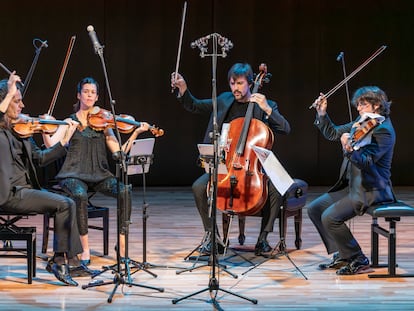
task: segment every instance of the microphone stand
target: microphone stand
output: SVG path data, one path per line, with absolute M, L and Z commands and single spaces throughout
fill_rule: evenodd
M 349 115 L 350 121 L 348 122 L 352 122 L 353 120 L 352 112 L 351 107 L 350 95 L 348 86 L 348 82 L 346 82 L 345 85 L 347 99 L 347 103 L 349 112 Z M 344 79 L 348 78 L 347 77 L 346 67 L 345 63 L 344 52 L 340 52 L 337 58 L 337 61 L 341 61 L 342 68 L 343 74 Z M 351 231 L 354 231 L 354 219 L 350 219 L 348 222 L 349 226 Z M 349 161 L 348 159 L 344 158 L 344 161 Z M 350 170 L 351 175 L 352 174 L 352 170 Z
M 346 92 L 347 98 L 348 109 L 349 113 L 350 121 L 351 123 L 353 120 L 353 118 L 351 108 L 350 98 L 349 91 L 348 82 L 346 82 L 345 85 Z M 344 79 L 348 78 L 347 77 L 346 67 L 345 65 L 344 52 L 340 52 L 340 53 L 337 58 L 337 61 L 341 61 L 343 74 Z
M 115 123 L 115 132 L 118 140 L 120 151 L 114 158 L 117 164 L 117 188 L 118 192 L 117 205 L 117 245 L 116 249 L 117 253 L 117 263 L 112 266 L 107 266 L 100 272 L 93 275 L 92 278 L 93 278 L 109 270 L 113 271 L 114 276 L 112 281 L 105 282 L 101 280 L 95 280 L 87 284 L 82 286 L 82 289 L 112 284 L 115 285 L 110 295 L 106 301 L 110 304 L 117 289 L 121 284 L 124 285 L 140 287 L 156 290 L 162 293 L 165 289 L 134 283 L 132 281 L 129 264 L 130 260 L 128 256 L 128 241 L 129 221 L 125 204 L 130 200 L 130 194 L 128 189 L 124 193 L 123 201 L 121 200 L 120 187 L 121 180 L 124 185 L 124 187 L 129 188 L 128 181 L 126 156 L 122 151 L 121 137 L 116 122 Z M 107 89 L 111 106 L 112 115 L 115 117 L 115 100 L 113 100 L 109 83 L 103 52 L 103 46 L 99 45 L 95 45 L 95 52 L 100 58 L 103 69 Z M 125 230 L 125 256 L 121 261 L 120 250 L 120 241 L 121 225 Z M 122 209 L 124 217 L 121 220 L 121 209 Z M 124 269 L 121 269 L 121 264 L 124 264 Z
M 221 291 L 257 304 L 257 299 L 252 299 L 219 287 L 219 281 L 216 275 L 217 266 L 217 248 L 216 233 L 217 229 L 216 216 L 217 191 L 218 157 L 218 145 L 219 133 L 217 121 L 217 99 L 216 80 L 217 56 L 226 57 L 226 52 L 234 46 L 231 41 L 223 37 L 217 33 L 214 33 L 195 41 L 191 44 L 192 48 L 197 47 L 201 50 L 200 57 L 208 56 L 212 56 L 212 94 L 213 116 L 213 135 L 214 149 L 213 156 L 212 179 L 212 197 L 210 200 L 210 206 L 212 227 L 211 240 L 212 246 L 210 258 L 211 263 L 211 269 L 208 287 L 180 298 L 176 298 L 172 300 L 173 304 L 209 290 L 210 294 L 211 300 L 206 302 L 211 302 L 216 309 L 221 309 L 216 298 L 219 291 Z M 211 37 L 213 44 L 213 50 L 212 54 L 206 54 L 208 41 Z M 218 43 L 222 48 L 222 53 L 218 55 L 217 50 Z

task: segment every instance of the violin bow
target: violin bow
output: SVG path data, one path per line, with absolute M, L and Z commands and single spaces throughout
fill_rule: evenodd
M 5 65 L 0 62 L 0 68 L 1 66 L 3 70 L 10 75 L 13 73 L 5 66 Z M 21 84 L 22 88 L 24 88 L 24 83 L 22 82 L 17 82 Z
M 52 115 L 55 105 L 57 98 L 63 79 L 69 60 L 71 55 L 76 38 L 76 36 L 72 36 L 70 40 L 68 49 L 65 58 L 64 62 L 58 81 L 51 103 L 47 115 Z
M 182 17 L 181 27 L 180 34 L 178 49 L 177 56 L 175 72 L 174 81 L 176 81 L 179 67 L 180 58 L 182 43 L 183 34 L 185 21 L 187 5 L 187 2 L 184 2 Z M 175 88 L 172 88 L 171 93 L 173 93 L 174 89 Z
M 358 67 L 350 74 L 343 80 L 340 82 L 328 92 L 324 95 L 325 98 L 329 98 L 332 95 L 341 87 L 346 83 L 360 71 L 366 66 L 380 54 L 388 47 L 384 45 L 383 45 Z M 308 107 L 310 108 L 308 109 L 315 108 L 315 103 Z

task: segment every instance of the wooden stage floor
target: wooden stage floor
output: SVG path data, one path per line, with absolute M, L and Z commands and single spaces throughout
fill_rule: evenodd
M 317 271 L 317 265 L 330 259 L 304 209 L 302 237 L 303 244 L 300 250 L 294 248 L 293 220 L 289 219 L 286 241 L 289 255 L 266 261 L 249 271 L 251 265 L 246 259 L 255 264 L 261 263 L 264 257 L 255 257 L 252 251 L 258 235 L 260 218 L 248 217 L 246 221 L 246 242 L 243 250 L 237 255 L 230 250 L 225 257 L 220 257 L 220 263 L 226 265 L 227 270 L 213 269 L 209 266 L 198 268 L 190 272 L 178 273 L 187 268 L 197 267 L 205 262 L 195 263 L 183 260 L 202 241 L 203 233 L 190 188 L 148 188 L 144 199 L 147 204 L 147 250 L 146 261 L 155 266 L 148 269 L 155 277 L 142 270 L 130 275 L 135 286 L 120 285 L 116 288 L 114 284 L 81 289 L 92 280 L 87 277 L 75 278 L 80 284 L 79 288 L 64 286 L 45 270 L 45 254 L 41 254 L 42 216 L 36 216 L 20 222 L 37 226 L 37 249 L 38 253 L 36 277 L 31 285 L 27 284 L 25 259 L 0 258 L 0 310 L 7 310 L 219 310 L 414 310 L 414 278 L 369 279 L 366 274 L 351 276 L 337 276 L 334 271 Z M 116 200 L 97 194 L 93 200 L 96 205 L 110 206 L 110 256 L 102 256 L 102 233 L 93 230 L 89 231 L 92 251 L 92 267 L 96 269 L 115 263 L 116 223 Z M 413 219 L 406 217 L 397 224 L 397 273 L 414 272 L 414 234 Z M 144 200 L 142 189 L 133 190 L 133 211 L 129 239 L 129 258 L 139 262 L 144 261 L 143 253 L 142 208 Z M 370 257 L 370 216 L 361 216 L 352 221 L 350 225 L 366 254 Z M 173 305 L 172 301 L 208 288 L 213 273 L 216 277 L 220 288 L 213 305 L 209 289 Z M 397 197 L 414 205 L 414 187 L 396 188 Z M 235 221 L 230 234 L 231 246 L 238 246 L 237 237 L 239 231 Z M 308 202 L 327 188 L 310 187 Z M 95 279 L 111 282 L 115 277 L 109 270 Z M 386 259 L 387 249 L 385 239 L 381 238 L 380 257 Z M 279 241 L 277 228 L 269 237 L 269 241 L 273 246 Z M 256 304 L 232 294 L 242 295 L 250 299 L 258 299 Z M 162 288 L 164 292 L 146 288 L 140 285 Z M 113 299 L 110 304 L 106 300 L 115 289 Z M 375 273 L 384 273 L 387 268 L 375 269 Z M 47 255 L 51 255 L 51 241 L 50 241 Z

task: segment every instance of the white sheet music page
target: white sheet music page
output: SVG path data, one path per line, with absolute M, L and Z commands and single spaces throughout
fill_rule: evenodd
M 276 157 L 272 151 L 258 146 L 253 146 L 253 149 L 262 165 L 267 175 L 273 184 L 282 196 L 283 196 L 290 187 L 294 182 L 294 181 L 287 172 Z
M 129 153 L 129 158 L 137 157 L 141 157 L 145 160 L 151 160 L 148 158 L 152 155 L 155 142 L 155 138 L 146 138 L 144 139 L 138 139 L 133 141 L 131 149 Z M 149 173 L 150 163 L 145 163 L 141 164 L 135 163 L 133 164 L 129 163 L 127 170 L 127 175 L 131 175 Z M 144 167 L 144 172 L 143 170 Z
M 207 158 L 211 159 L 211 161 L 213 161 L 214 153 L 214 145 L 212 144 L 199 144 L 197 145 L 201 158 L 204 158 L 203 168 L 204 168 L 206 173 L 209 173 L 209 163 L 204 161 Z M 219 160 L 219 164 L 217 169 L 217 173 L 226 175 L 228 172 L 227 168 L 225 163 L 223 163 L 220 158 Z

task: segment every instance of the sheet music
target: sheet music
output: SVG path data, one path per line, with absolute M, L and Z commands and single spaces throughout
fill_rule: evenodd
M 152 154 L 153 154 L 153 149 L 155 142 L 155 138 L 148 138 L 144 139 L 139 139 L 133 141 L 131 149 L 129 153 L 129 158 L 133 160 L 136 156 L 138 159 L 142 156 L 142 160 L 146 162 L 144 165 L 135 163 L 131 165 L 128 165 L 127 170 L 127 175 L 142 174 L 143 172 L 143 165 L 144 167 L 144 173 L 148 173 L 150 167 Z
M 283 196 L 290 187 L 294 184 L 294 180 L 290 176 L 281 164 L 272 151 L 258 146 L 253 146 L 253 149 L 262 165 L 267 175 L 273 184 L 282 196 Z
M 199 144 L 197 145 L 201 158 L 214 160 L 213 158 L 214 156 L 214 145 L 212 144 Z M 218 174 L 227 174 L 228 172 L 226 165 L 219 159 L 219 163 L 217 171 Z M 205 165 L 203 165 L 204 169 L 205 169 L 206 173 L 209 173 L 209 167 L 208 163 Z

